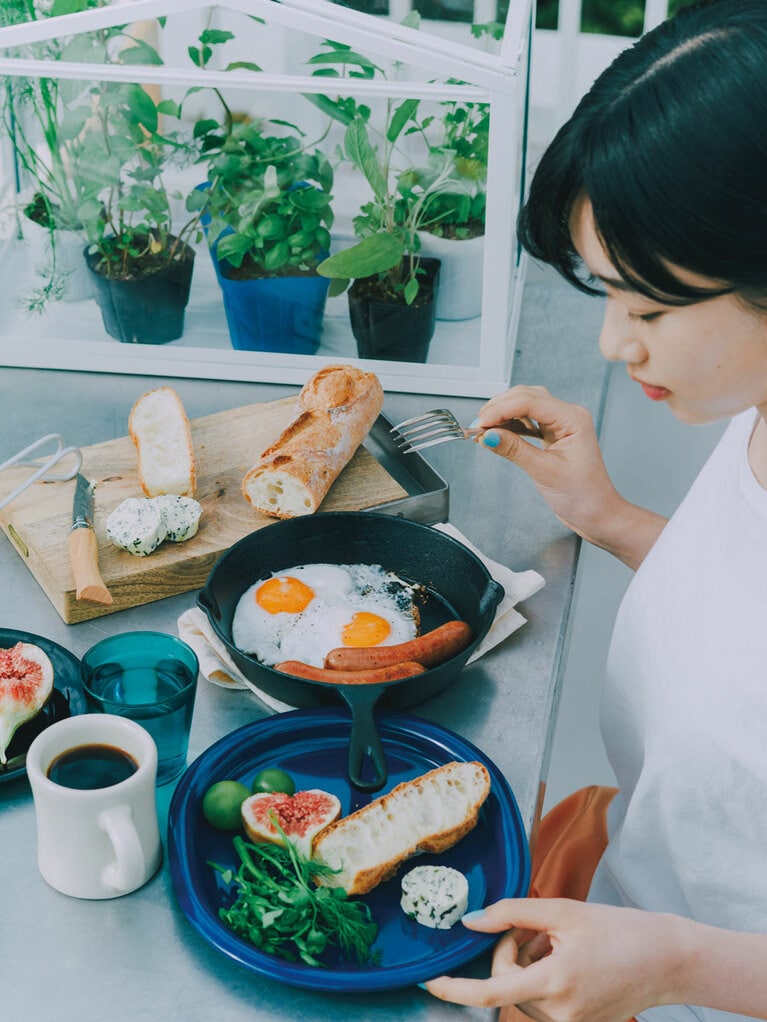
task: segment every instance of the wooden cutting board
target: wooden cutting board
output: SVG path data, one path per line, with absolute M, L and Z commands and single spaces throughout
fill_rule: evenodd
M 204 508 L 197 535 L 183 544 L 166 542 L 148 557 L 137 557 L 117 548 L 106 538 L 105 519 L 122 500 L 143 495 L 138 482 L 135 447 L 128 436 L 83 448 L 82 474 L 96 481 L 94 527 L 98 542 L 100 570 L 115 602 L 107 607 L 76 601 L 68 549 L 75 481 L 32 484 L 0 512 L 0 525 L 66 623 L 76 623 L 203 587 L 217 558 L 243 536 L 277 521 L 254 510 L 241 495 L 241 484 L 244 474 L 295 415 L 295 397 L 228 410 L 190 421 L 197 466 L 197 498 Z M 335 482 L 322 504 L 322 511 L 361 510 L 407 496 L 407 492 L 364 447 L 360 448 Z M 32 470 L 15 466 L 0 475 L 0 497 L 11 492 Z

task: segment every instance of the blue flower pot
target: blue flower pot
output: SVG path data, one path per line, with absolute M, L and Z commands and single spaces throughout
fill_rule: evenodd
M 319 346 L 330 279 L 318 275 L 234 280 L 227 275 L 232 265 L 226 260 L 219 260 L 217 253 L 218 240 L 209 249 L 218 281 L 222 291 L 225 311 L 232 345 L 236 350 L 267 351 L 296 354 L 314 354 Z M 205 215 L 200 219 L 206 235 L 210 217 Z M 321 253 L 318 262 L 329 254 Z M 228 227 L 221 236 L 232 232 Z M 196 187 L 205 188 L 204 184 Z
M 224 306 L 232 345 L 236 350 L 255 350 L 314 355 L 319 345 L 329 284 L 329 279 L 318 276 L 280 277 L 243 280 L 233 280 L 226 277 L 227 262 L 218 260 L 212 250 L 216 274 L 223 293 Z

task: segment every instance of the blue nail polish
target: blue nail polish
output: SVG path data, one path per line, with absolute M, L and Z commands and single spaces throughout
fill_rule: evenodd
M 479 425 L 479 420 L 478 418 L 474 418 L 470 424 L 469 428 L 473 429 L 478 427 Z
M 421 989 L 427 992 L 429 992 L 425 984 L 426 983 L 418 983 L 417 986 Z
M 463 922 L 472 922 L 477 920 L 481 918 L 485 913 L 483 908 L 478 910 L 474 910 L 466 913 L 461 917 Z
M 493 431 L 489 431 L 484 433 L 481 439 L 482 444 L 491 448 L 495 448 L 499 446 L 501 438 L 497 432 Z

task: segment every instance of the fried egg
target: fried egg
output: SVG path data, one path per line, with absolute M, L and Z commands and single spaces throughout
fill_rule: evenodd
M 286 569 L 252 585 L 238 601 L 232 625 L 232 639 L 238 648 L 270 666 L 288 658 L 320 667 L 329 650 L 342 646 L 365 646 L 390 645 L 408 641 L 416 636 L 418 616 L 415 604 L 416 588 L 380 566 L 313 564 Z

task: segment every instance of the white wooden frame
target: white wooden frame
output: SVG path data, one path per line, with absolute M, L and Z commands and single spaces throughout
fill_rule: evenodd
M 486 397 L 508 387 L 524 279 L 525 257 L 518 260 L 513 227 L 522 190 L 522 178 L 509 181 L 510 168 L 523 168 L 525 80 L 524 70 L 532 28 L 532 1 L 511 4 L 500 54 L 494 55 L 321 0 L 228 0 L 220 6 L 325 38 L 332 22 L 332 37 L 371 54 L 409 64 L 442 78 L 457 78 L 468 84 L 454 85 L 406 81 L 356 80 L 347 90 L 355 96 L 419 97 L 435 100 L 466 99 L 490 104 L 491 126 L 487 187 L 487 219 L 478 359 L 469 364 L 391 362 L 345 359 L 362 367 L 375 370 L 387 390 Z M 50 337 L 35 340 L 8 333 L 0 339 L 0 365 L 287 383 L 301 383 L 316 369 L 339 358 L 322 355 L 282 355 L 201 347 L 107 344 Z M 215 85 L 266 92 L 315 93 L 328 92 L 328 80 L 311 76 L 212 71 L 171 67 L 55 62 L 56 77 L 86 80 L 97 78 L 174 85 Z M 0 29 L 0 49 L 125 23 L 132 22 L 212 6 L 205 0 L 130 0 L 111 6 Z M 51 76 L 50 61 L 0 57 L 0 75 Z M 437 331 L 448 328 L 438 321 Z

